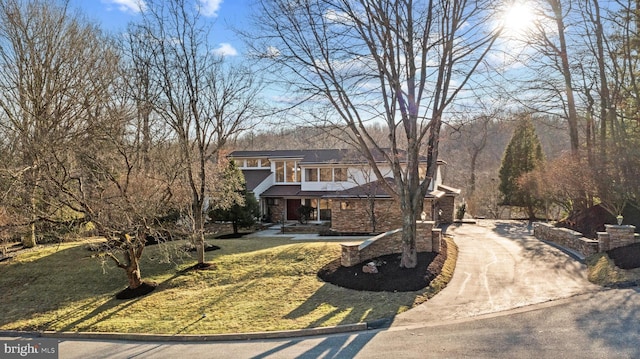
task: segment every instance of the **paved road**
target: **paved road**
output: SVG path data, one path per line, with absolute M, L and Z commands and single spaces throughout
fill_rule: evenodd
M 397 317 L 390 329 L 299 339 L 259 340 L 246 342 L 210 343 L 141 343 L 114 341 L 91 341 L 65 340 L 60 343 L 61 358 L 171 358 L 177 357 L 214 358 L 388 358 L 392 356 L 410 358 L 436 357 L 511 358 L 640 358 L 640 294 L 637 289 L 601 290 L 585 281 L 584 266 L 565 254 L 528 236 L 526 226 L 486 221 L 476 226 L 466 225 L 452 230 L 460 249 L 459 263 L 451 284 L 432 300 Z

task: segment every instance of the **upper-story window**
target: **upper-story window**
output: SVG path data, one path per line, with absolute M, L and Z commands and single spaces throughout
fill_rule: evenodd
M 305 170 L 305 181 L 308 182 L 317 182 L 318 180 L 318 168 L 308 168 L 306 169 Z
M 347 172 L 347 168 L 334 168 L 334 182 L 346 182 L 348 179 Z
M 347 175 L 347 168 L 343 168 L 339 167 L 335 168 L 327 167 L 323 167 L 319 168 L 305 168 L 305 182 L 345 182 L 348 180 Z
M 276 182 L 296 183 L 300 181 L 300 169 L 297 161 L 292 160 L 288 161 L 275 161 L 276 177 Z
M 320 168 L 320 182 L 331 182 L 333 181 L 332 172 L 332 168 Z
M 236 160 L 236 163 L 242 168 L 270 168 L 270 164 L 271 165 L 269 160 L 265 158 L 245 158 L 247 159 L 242 159 Z

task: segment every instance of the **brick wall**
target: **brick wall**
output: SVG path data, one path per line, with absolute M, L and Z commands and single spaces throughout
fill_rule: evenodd
M 359 244 L 342 244 L 342 251 L 341 262 L 342 266 L 349 267 L 365 261 L 385 255 L 402 252 L 402 229 L 397 229 L 379 235 L 366 240 Z M 441 248 L 442 236 L 441 229 L 434 228 L 434 221 L 420 221 L 416 223 L 417 228 L 416 247 L 417 252 L 434 252 L 439 253 Z
M 534 223 L 534 236 L 539 239 L 552 242 L 564 247 L 569 248 L 580 253 L 585 256 L 588 256 L 598 252 L 598 241 L 584 237 L 580 232 L 575 231 L 565 228 L 559 228 L 547 223 Z
M 375 200 L 374 210 L 376 221 L 376 227 L 374 231 L 371 221 L 369 202 L 367 199 L 333 199 L 331 203 L 332 218 L 331 229 L 337 232 L 354 233 L 377 233 L 390 231 L 402 227 L 402 219 L 399 202 L 389 199 L 379 199 Z M 431 217 L 431 199 L 425 199 L 424 204 L 424 210 L 429 220 Z

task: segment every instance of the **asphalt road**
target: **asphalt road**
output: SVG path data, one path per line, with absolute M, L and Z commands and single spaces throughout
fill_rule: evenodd
M 640 290 L 628 289 L 602 290 L 586 281 L 583 265 L 564 253 L 529 236 L 526 225 L 485 221 L 479 225 L 464 225 L 458 228 L 450 228 L 460 249 L 458 266 L 450 285 L 432 300 L 397 317 L 389 329 L 334 335 L 319 337 L 208 343 L 189 343 L 63 340 L 60 344 L 60 358 L 388 358 L 392 357 L 415 358 L 435 357 L 444 358 L 640 358 Z

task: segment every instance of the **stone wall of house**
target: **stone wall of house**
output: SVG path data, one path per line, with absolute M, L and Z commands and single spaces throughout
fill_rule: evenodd
M 443 223 L 448 224 L 453 223 L 455 218 L 455 196 L 450 195 L 446 195 L 437 200 L 436 208 L 442 210 L 439 216 L 439 223 Z
M 277 223 L 282 221 L 285 208 L 285 200 L 280 198 L 275 200 L 274 204 L 268 205 L 267 207 L 271 218 L 271 222 L 273 223 Z
M 370 202 L 366 199 L 334 199 L 331 203 L 332 218 L 331 225 L 331 229 L 336 232 L 353 233 L 377 233 L 390 231 L 402 227 L 402 218 L 399 204 L 395 201 L 390 199 L 377 199 L 374 203 L 374 209 L 376 221 L 375 231 L 373 227 L 370 214 Z M 430 219 L 432 210 L 431 199 L 425 199 L 424 204 L 424 210 L 426 218 Z
M 635 233 L 635 226 L 631 225 L 613 225 L 605 224 L 605 232 L 597 232 L 599 244 L 599 251 L 602 252 L 610 250 L 615 248 L 627 246 L 636 243 L 640 240 Z
M 366 240 L 359 244 L 348 243 L 342 244 L 342 251 L 341 262 L 342 266 L 349 267 L 356 265 L 360 263 L 380 256 L 402 252 L 402 229 L 397 229 L 379 235 Z M 441 229 L 434 228 L 434 221 L 420 221 L 416 223 L 417 229 L 416 246 L 417 252 L 440 252 L 442 240 L 442 234 Z
M 565 228 L 559 228 L 547 223 L 534 223 L 533 227 L 534 231 L 534 236 L 539 239 L 555 243 L 563 247 L 571 249 L 580 253 L 585 256 L 591 255 L 599 251 L 598 240 L 595 240 L 584 237 L 580 232 L 575 231 Z

